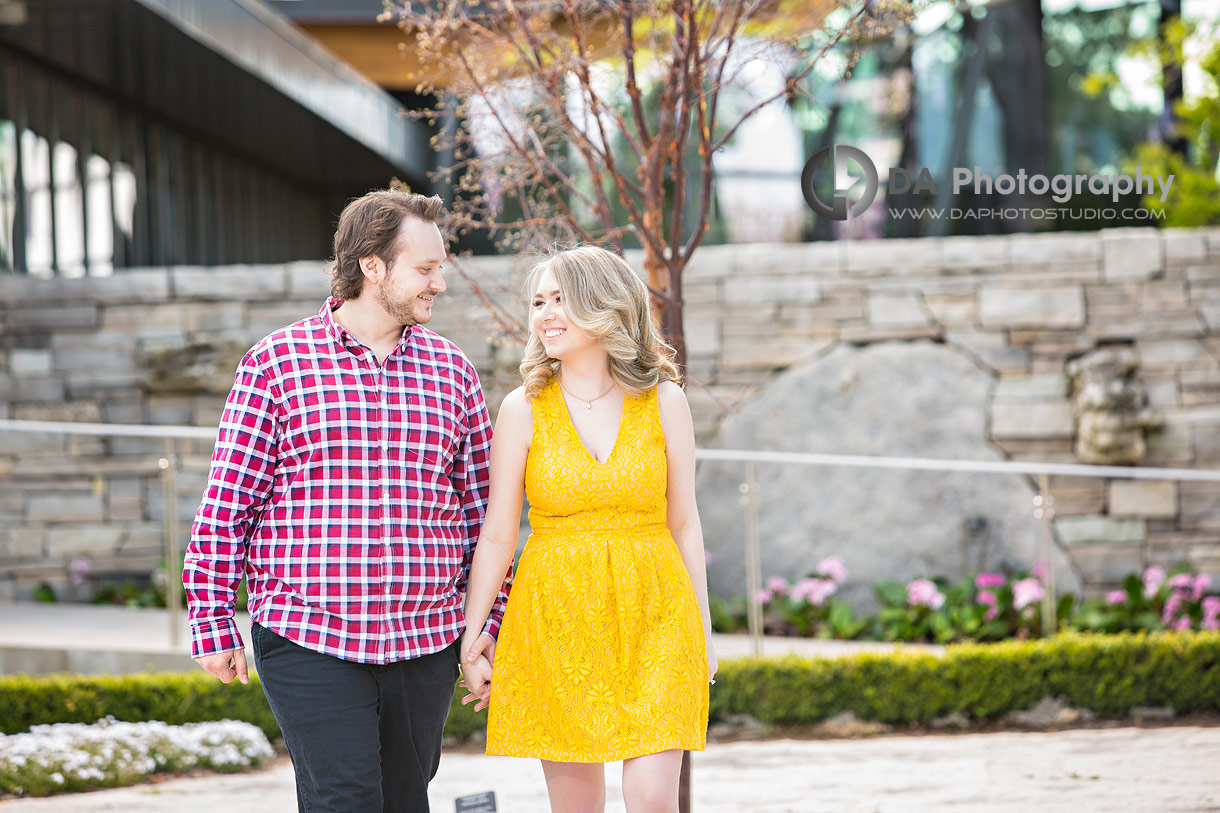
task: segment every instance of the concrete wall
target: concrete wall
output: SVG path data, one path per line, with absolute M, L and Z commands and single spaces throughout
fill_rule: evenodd
M 1072 461 L 1073 420 L 1064 368 L 1066 360 L 1107 341 L 1129 341 L 1141 357 L 1139 376 L 1165 425 L 1149 435 L 1148 465 L 1216 468 L 1220 461 L 1220 228 L 1197 230 L 1143 230 L 795 245 L 745 245 L 703 248 L 685 275 L 691 403 L 701 441 L 712 441 L 722 415 L 747 403 L 780 371 L 843 344 L 937 340 L 968 352 L 997 382 L 986 408 L 991 441 L 1014 460 Z M 277 327 L 317 311 L 328 287 L 320 262 L 302 262 L 283 266 L 145 269 L 101 279 L 51 280 L 11 277 L 0 280 L 0 418 L 215 426 L 237 359 L 251 343 Z M 89 588 L 72 586 L 67 564 L 87 557 L 92 574 L 148 572 L 161 554 L 164 502 L 157 460 L 166 453 L 165 441 L 3 433 L 0 437 L 0 598 L 26 596 L 44 580 L 69 599 Z M 1186 560 L 1220 578 L 1220 487 L 1100 480 L 1055 480 L 1059 538 L 1091 585 L 1099 588 L 1141 565 Z M 458 272 L 431 326 L 455 339 L 479 366 L 493 406 L 512 385 L 519 353 Z M 520 261 L 483 257 L 461 263 L 483 291 L 524 315 Z M 181 441 L 178 509 L 183 538 L 204 483 L 209 444 Z

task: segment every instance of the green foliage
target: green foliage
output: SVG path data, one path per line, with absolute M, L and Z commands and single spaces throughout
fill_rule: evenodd
M 121 582 L 110 580 L 101 581 L 90 600 L 92 604 L 153 608 L 163 608 L 167 606 L 167 595 L 165 587 L 170 580 L 165 571 L 165 563 L 163 559 L 158 562 L 157 570 L 150 574 L 147 580 L 128 578 Z M 237 588 L 235 608 L 238 612 L 247 610 L 248 594 L 245 578 L 242 578 Z M 174 579 L 180 598 L 180 606 L 184 607 L 188 604 L 185 589 L 179 578 Z M 181 573 L 182 567 L 177 571 Z
M 709 608 L 713 630 L 725 633 L 735 633 L 747 630 L 747 607 L 745 597 L 741 596 L 726 598 L 713 594 L 709 594 Z
M 836 597 L 828 600 L 800 590 L 803 585 L 820 582 L 814 578 L 789 586 L 783 578 L 773 578 L 759 596 L 764 614 L 764 629 L 767 634 L 846 639 L 864 637 L 879 641 L 948 643 L 968 641 L 987 642 L 1044 636 L 1041 606 L 1045 590 L 1037 563 L 1031 574 L 980 573 L 974 580 L 917 579 L 907 583 L 884 579 L 873 584 L 879 607 L 876 615 L 857 619 L 849 606 Z M 1194 574 L 1189 565 L 1180 565 L 1167 574 L 1157 565 L 1125 578 L 1124 589 L 1079 602 L 1074 594 L 1063 594 L 1055 601 L 1052 633 L 1067 629 L 1089 632 L 1216 630 L 1220 628 L 1220 596 L 1206 593 L 1212 582 L 1207 574 Z M 713 630 L 731 633 L 746 630 L 747 601 L 740 597 L 729 600 L 712 597 Z
M 235 683 L 226 685 L 201 671 L 197 673 L 144 673 L 132 675 L 20 675 L 0 676 L 0 731 L 9 734 L 24 731 L 34 725 L 63 722 L 92 723 L 109 715 L 120 721 L 139 722 L 158 720 L 171 724 L 229 719 L 242 720 L 258 726 L 271 738 L 278 736 L 279 732 L 256 676 L 252 674 L 249 685 Z
M 730 659 L 722 662 L 711 696 L 711 715 L 714 720 L 735 713 L 747 713 L 765 722 L 780 725 L 814 724 L 848 710 L 861 719 L 894 724 L 925 723 L 956 711 L 974 720 L 990 720 L 1031 706 L 1044 696 L 1064 696 L 1071 705 L 1106 715 L 1121 715 L 1136 705 L 1171 706 L 1180 713 L 1220 710 L 1220 632 L 1163 633 L 1104 636 L 1069 633 L 1042 640 L 952 645 L 943 656 L 914 652 L 865 653 L 845 658 Z
M 1064 696 L 1071 705 L 1106 715 L 1121 715 L 1137 705 L 1169 706 L 1181 713 L 1220 710 L 1220 631 L 1099 634 L 1068 633 L 1032 641 L 951 645 L 943 655 L 901 650 L 836 658 L 738 658 L 723 661 L 711 692 L 711 720 L 742 712 L 774 725 L 808 725 L 849 710 L 859 718 L 893 724 L 925 723 L 956 711 L 974 720 L 990 720 L 1029 707 L 1045 696 Z M 0 731 L 17 734 L 33 725 L 60 722 L 91 722 L 109 715 L 124 721 L 162 720 L 173 724 L 222 719 L 244 720 L 258 726 L 272 739 L 280 734 L 254 675 L 249 686 L 220 683 L 206 674 L 164 673 L 126 676 L 0 676 Z M 487 715 L 459 702 L 464 690 L 457 689 L 444 733 L 461 739 L 484 728 Z
M 249 685 L 237 683 L 223 684 L 215 678 L 200 671 L 196 673 L 143 673 L 131 675 L 18 675 L 0 676 L 0 733 L 11 734 L 23 732 L 35 725 L 68 722 L 92 723 L 109 715 L 123 722 L 162 721 L 173 725 L 229 719 L 248 722 L 260 727 L 270 740 L 278 737 L 280 732 L 255 673 L 251 673 Z M 459 687 L 452 702 L 444 733 L 464 738 L 485 724 L 486 712 L 473 713 L 473 705 L 461 706 L 459 698 L 467 693 Z
M 1220 224 L 1220 100 L 1220 41 L 1199 62 L 1208 88 L 1198 96 L 1179 100 L 1174 107 L 1179 134 L 1185 143 L 1185 154 L 1176 153 L 1163 143 L 1146 143 L 1139 148 L 1132 164 L 1141 168 L 1145 174 L 1166 176 L 1173 175 L 1174 181 L 1163 203 L 1159 191 L 1144 197 L 1141 203 L 1147 208 L 1165 212 L 1164 225 L 1172 227 L 1188 227 Z

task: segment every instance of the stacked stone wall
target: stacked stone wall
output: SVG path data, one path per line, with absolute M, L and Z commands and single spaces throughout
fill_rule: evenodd
M 691 404 L 700 441 L 712 442 L 724 414 L 744 408 L 778 373 L 841 345 L 932 340 L 961 349 L 996 380 L 985 415 L 991 442 L 1012 459 L 1074 462 L 1075 425 L 1065 366 L 1069 360 L 1105 344 L 1128 344 L 1139 356 L 1138 374 L 1161 424 L 1148 432 L 1147 466 L 1220 468 L 1220 230 L 1142 230 L 783 245 L 712 246 L 701 249 L 684 276 Z M 0 418 L 215 427 L 237 359 L 261 335 L 317 311 L 329 287 L 319 261 L 286 265 L 132 270 L 107 278 L 56 280 L 10 277 L 0 280 Z M 147 573 L 162 555 L 164 501 L 158 459 L 167 453 L 166 440 L 0 433 L 0 597 L 26 597 L 43 581 L 69 599 L 108 574 Z M 1057 535 L 1089 587 L 1097 590 L 1143 565 L 1186 561 L 1220 579 L 1220 488 L 1213 484 L 1053 478 Z M 514 383 L 520 346 L 508 339 L 462 275 L 454 272 L 433 326 L 459 343 L 479 368 L 493 406 Z M 480 289 L 524 317 L 523 264 L 507 257 L 461 261 Z M 183 541 L 206 478 L 208 441 L 177 441 L 172 450 L 179 463 L 178 513 Z M 89 564 L 85 585 L 73 585 L 72 562 Z

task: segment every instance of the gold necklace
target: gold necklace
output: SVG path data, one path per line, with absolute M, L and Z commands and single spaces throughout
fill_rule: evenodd
M 564 393 L 578 401 L 582 401 L 586 403 L 586 409 L 591 410 L 594 402 L 605 396 L 615 389 L 616 384 L 612 382 L 611 386 L 603 393 L 593 399 L 586 399 L 574 395 L 564 387 L 561 380 L 557 377 L 557 381 L 561 389 Z

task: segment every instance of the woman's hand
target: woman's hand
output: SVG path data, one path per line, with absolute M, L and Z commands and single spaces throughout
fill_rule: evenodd
M 464 705 L 477 700 L 474 711 L 480 711 L 489 705 L 491 680 L 494 659 L 495 641 L 489 634 L 481 633 L 471 641 L 467 635 L 462 639 L 460 667 L 464 678 L 459 684 L 470 693 L 460 701 Z
M 464 658 L 460 665 L 463 677 L 458 685 L 467 689 L 468 693 L 461 701 L 464 705 L 477 700 L 474 711 L 478 712 L 488 707 L 490 702 L 492 666 L 489 660 L 480 653 L 473 662 L 467 662 Z

